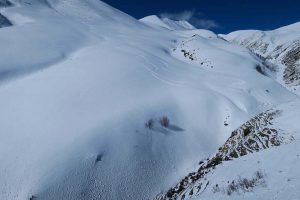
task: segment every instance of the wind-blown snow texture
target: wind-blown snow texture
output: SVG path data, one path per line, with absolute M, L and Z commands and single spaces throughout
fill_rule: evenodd
M 164 29 L 137 20 L 97 0 L 16 0 L 11 2 L 12 6 L 1 7 L 1 12 L 14 26 L 0 28 L 0 139 L 0 199 L 7 200 L 41 199 L 45 200 L 62 199 L 66 200 L 83 199 L 152 199 L 166 191 L 199 166 L 199 161 L 212 156 L 228 139 L 233 131 L 253 117 L 278 105 L 283 111 L 277 123 L 278 130 L 285 129 L 298 141 L 299 126 L 298 97 L 273 79 L 263 75 L 257 70 L 257 66 L 263 66 L 262 61 L 245 48 L 226 42 L 210 31 L 187 28 Z M 247 170 L 246 163 L 253 164 L 258 160 L 266 164 L 257 166 L 267 174 L 267 188 L 260 192 L 251 192 L 253 198 L 265 199 L 265 194 L 281 196 L 299 187 L 299 175 L 296 170 L 299 165 L 297 154 L 299 148 L 296 141 L 287 145 L 250 155 L 243 158 L 231 161 L 217 168 L 211 180 L 222 183 L 239 175 L 249 175 L 254 170 Z M 280 179 L 276 177 L 278 170 L 283 170 L 282 179 L 291 177 L 290 185 L 283 188 L 276 184 Z M 170 125 L 163 126 L 158 122 L 162 116 L 168 116 Z M 284 166 L 279 155 L 287 155 L 284 162 L 295 165 L 290 168 Z M 218 198 L 227 198 L 226 194 L 218 193 Z M 277 164 L 273 171 L 270 160 Z M 212 193 L 207 193 L 208 200 Z M 291 197 L 298 195 L 295 191 Z

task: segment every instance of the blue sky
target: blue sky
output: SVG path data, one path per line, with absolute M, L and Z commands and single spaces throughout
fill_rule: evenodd
M 175 19 L 184 19 L 190 21 L 191 23 L 199 28 L 204 28 L 212 30 L 219 33 L 227 33 L 235 30 L 248 29 L 252 29 L 269 30 L 300 21 L 300 0 L 102 0 L 105 2 L 136 18 L 141 18 L 145 16 L 154 14 L 169 17 Z

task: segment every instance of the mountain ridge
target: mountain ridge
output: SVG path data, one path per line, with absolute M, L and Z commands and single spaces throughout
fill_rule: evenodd
M 299 73 L 300 67 L 300 42 L 300 30 L 299 32 L 300 22 L 293 24 L 276 29 L 272 31 L 265 31 L 251 30 L 237 31 L 230 33 L 226 35 L 219 35 L 223 38 L 229 41 L 246 47 L 266 61 L 271 63 L 277 66 L 277 72 L 275 71 L 274 73 L 277 80 L 279 82 L 295 93 L 299 94 L 299 81 L 300 77 Z
M 197 29 L 187 21 L 183 20 L 174 20 L 166 18 L 161 18 L 156 15 L 151 15 L 138 20 L 148 25 L 153 27 L 157 27 L 165 28 L 171 30 L 192 30 Z

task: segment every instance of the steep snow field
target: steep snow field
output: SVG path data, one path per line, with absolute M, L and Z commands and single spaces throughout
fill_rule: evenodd
M 0 12 L 14 25 L 0 29 L 0 178 L 0 199 L 7 200 L 40 199 L 44 200 L 57 199 L 71 200 L 78 199 L 150 199 L 169 188 L 198 166 L 198 162 L 214 154 L 236 128 L 257 114 L 281 104 L 297 100 L 297 96 L 287 90 L 274 80 L 259 73 L 256 66 L 263 64 L 245 48 L 231 44 L 219 38 L 213 32 L 202 30 L 171 30 L 151 27 L 97 0 L 40 0 L 15 0 L 12 7 L 1 7 Z M 170 119 L 170 125 L 164 128 L 158 121 L 165 115 Z
M 251 119 L 234 131 L 225 143 L 218 149 L 214 155 L 200 162 L 198 168 L 190 172 L 175 185 L 168 190 L 158 195 L 155 199 L 159 200 L 180 199 L 265 199 L 269 200 L 278 199 L 298 199 L 300 194 L 298 190 L 300 186 L 298 170 L 300 166 L 299 145 L 300 130 L 298 122 L 300 100 L 296 100 L 275 107 L 260 114 Z
M 300 189 L 300 174 L 299 170 L 300 164 L 300 153 L 299 148 L 300 134 L 300 128 L 297 124 L 299 119 L 299 109 L 300 103 L 297 101 L 275 107 L 282 112 L 280 116 L 273 121 L 272 127 L 280 131 L 281 137 L 285 137 L 290 138 L 292 135 L 292 140 L 290 143 L 286 144 L 242 157 L 232 162 L 227 162 L 216 168 L 215 172 L 207 177 L 211 181 L 209 187 L 201 196 L 201 198 L 194 198 L 197 199 L 246 199 L 244 200 L 261 199 L 269 200 L 278 199 L 286 199 L 297 200 L 300 196 L 299 187 Z M 246 192 L 240 189 L 228 196 L 228 185 L 234 181 L 238 182 L 239 177 L 251 180 L 256 172 L 261 172 L 263 176 L 261 181 L 255 184 L 256 185 L 252 190 L 251 188 Z M 219 190 L 212 189 L 217 185 L 218 185 Z

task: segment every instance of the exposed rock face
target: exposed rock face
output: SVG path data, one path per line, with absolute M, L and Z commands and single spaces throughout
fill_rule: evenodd
M 300 85 L 300 40 L 298 41 L 296 41 L 283 57 L 282 62 L 286 67 L 284 71 L 284 75 L 283 76 L 286 84 Z
M 240 44 L 243 46 L 245 46 L 252 50 L 255 50 L 256 54 L 257 53 L 263 54 L 262 55 L 267 53 L 267 48 L 268 50 L 269 45 L 268 43 L 264 43 L 264 42 L 257 40 L 259 41 L 250 42 L 252 41 L 244 41 Z
M 270 127 L 273 119 L 280 115 L 280 111 L 276 110 L 277 111 L 268 111 L 258 115 L 250 120 L 244 124 L 239 128 L 237 130 L 233 131 L 231 136 L 222 147 L 220 147 L 219 151 L 216 155 L 226 161 L 246 155 L 250 153 L 257 152 L 263 149 L 269 148 L 273 146 L 278 146 L 284 142 L 284 138 L 278 134 L 277 130 Z
M 271 31 L 240 31 L 234 32 L 228 35 L 222 35 L 220 36 L 229 41 L 240 45 L 246 47 L 265 61 L 277 65 L 282 66 L 282 74 L 277 74 L 281 77 L 278 77 L 282 82 L 288 86 L 296 86 L 300 85 L 300 35 L 299 26 L 300 22 L 292 25 Z
M 154 200 L 174 200 L 181 199 L 179 200 L 187 199 L 195 195 L 199 195 L 204 192 L 210 183 L 207 177 L 207 174 L 212 173 L 215 168 L 223 162 L 228 162 L 236 158 L 265 149 L 285 143 L 287 143 L 293 139 L 291 138 L 280 134 L 278 130 L 272 128 L 272 120 L 280 116 L 281 111 L 277 110 L 270 110 L 256 116 L 234 131 L 232 133 L 228 140 L 219 148 L 217 153 L 212 157 L 204 161 L 199 162 L 200 166 L 198 170 L 189 174 L 175 186 L 169 189 L 166 193 L 158 195 Z

